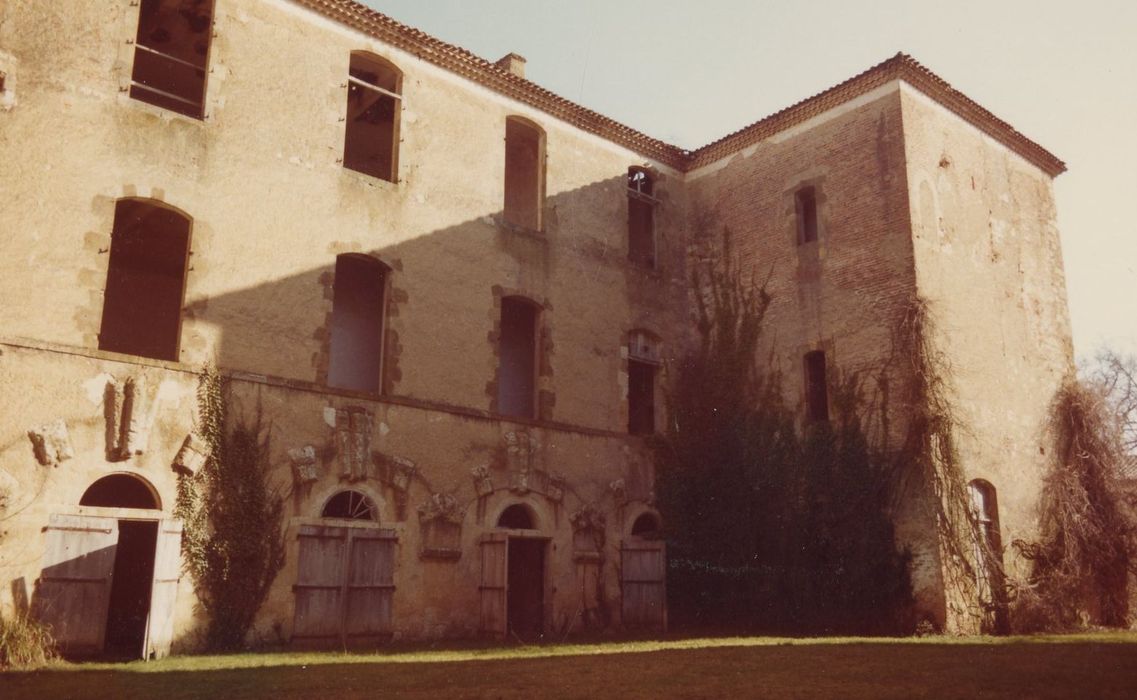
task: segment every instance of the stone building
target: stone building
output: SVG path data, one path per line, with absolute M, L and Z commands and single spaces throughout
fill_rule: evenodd
M 286 560 L 254 629 L 257 639 L 336 644 L 383 640 L 664 627 L 664 553 L 644 436 L 663 425 L 662 371 L 690 340 L 688 254 L 705 220 L 732 228 L 743 264 L 769 271 L 773 351 L 805 423 L 827 413 L 827 375 L 882 363 L 905 302 L 919 293 L 936 309 L 938 342 L 953 362 L 963 455 L 988 530 L 1005 542 L 1031 532 L 1045 454 L 1044 412 L 1073 358 L 1052 189 L 1063 163 L 903 54 L 694 152 L 677 149 L 552 94 L 524 78 L 524 59 L 512 54 L 493 64 L 347 0 L 98 0 L 58 3 L 10 0 L 0 5 L 0 232 L 6 257 L 0 280 L 0 484 L 6 493 L 0 547 L 0 610 L 31 606 L 73 651 L 115 649 L 155 656 L 194 642 L 197 626 L 192 585 L 179 566 L 180 523 L 173 516 L 178 475 L 199 470 L 206 456 L 195 435 L 197 374 L 211 361 L 230 377 L 234 412 L 269 423 L 275 480 L 286 493 Z M 937 623 L 966 627 L 965 615 L 944 594 L 942 562 L 925 493 L 908 500 L 898 516 L 900 544 L 913 550 L 918 606 Z

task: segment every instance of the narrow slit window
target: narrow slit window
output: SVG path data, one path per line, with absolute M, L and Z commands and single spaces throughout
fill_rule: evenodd
M 191 219 L 179 212 L 156 202 L 137 199 L 121 199 L 116 205 L 99 337 L 99 349 L 170 361 L 178 361 L 181 312 L 184 292 Z
M 507 118 L 506 123 L 504 220 L 508 223 L 535 231 L 541 230 L 541 213 L 544 195 L 544 134 L 539 128 L 532 124 L 517 118 Z
M 356 254 L 345 254 L 337 257 L 335 269 L 328 377 L 328 384 L 333 387 L 376 393 L 381 392 L 381 378 L 385 296 L 387 269 L 381 262 L 369 256 Z
M 538 307 L 528 300 L 518 297 L 505 297 L 501 303 L 498 393 L 498 412 L 507 416 L 535 418 L 536 368 L 538 320 Z
M 646 169 L 633 167 L 628 170 L 627 183 L 628 209 L 628 256 L 633 263 L 653 269 L 656 264 L 656 246 L 654 224 L 654 212 L 656 201 L 653 195 L 653 181 Z
M 397 182 L 398 164 L 399 124 L 402 102 L 401 91 L 402 73 L 389 63 L 372 55 L 356 52 L 350 58 L 343 165 L 347 168 L 390 182 Z
M 804 358 L 805 373 L 806 417 L 808 423 L 823 422 L 829 419 L 826 360 L 824 351 L 814 351 L 806 354 Z
M 815 187 L 805 187 L 798 191 L 795 196 L 796 209 L 798 226 L 798 238 L 800 245 L 818 240 L 818 222 L 817 201 Z
M 212 31 L 213 0 L 141 0 L 130 91 L 132 98 L 198 119 L 203 118 L 207 67 Z

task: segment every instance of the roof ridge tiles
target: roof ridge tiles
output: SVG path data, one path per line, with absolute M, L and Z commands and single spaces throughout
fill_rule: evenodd
M 903 80 L 1041 169 L 1052 177 L 1066 171 L 1065 163 L 953 87 L 947 82 L 907 54 L 902 52 L 832 87 L 815 94 L 694 150 L 688 150 L 667 143 L 564 98 L 461 47 L 448 43 L 352 0 L 292 0 L 298 4 L 394 46 L 506 96 L 520 101 L 577 127 L 683 172 L 707 165 L 870 91 L 894 79 Z

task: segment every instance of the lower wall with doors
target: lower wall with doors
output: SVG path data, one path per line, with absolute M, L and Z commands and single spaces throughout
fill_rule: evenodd
M 659 516 L 653 508 L 651 463 L 639 438 L 564 425 L 510 420 L 476 412 L 328 390 L 320 386 L 239 374 L 230 383 L 230 421 L 261 422 L 269 439 L 272 484 L 284 498 L 285 561 L 250 634 L 249 643 L 321 647 L 366 646 L 392 639 L 428 639 L 448 637 L 549 638 L 606 629 L 662 629 L 665 625 L 665 554 Z M 0 386 L 8 404 L 0 415 L 0 488 L 6 492 L 0 548 L 0 609 L 29 608 L 52 627 L 71 653 L 150 657 L 200 646 L 202 622 L 179 555 L 182 524 L 174 517 L 178 475 L 202 468 L 201 444 L 191 438 L 197 423 L 197 368 L 89 350 L 18 341 L 0 341 Z

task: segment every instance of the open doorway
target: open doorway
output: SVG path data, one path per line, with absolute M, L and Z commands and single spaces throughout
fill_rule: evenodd
M 107 655 L 119 658 L 163 657 L 169 650 L 173 632 L 173 609 L 181 566 L 180 558 L 181 522 L 161 519 L 161 503 L 150 485 L 132 474 L 113 474 L 95 481 L 82 496 L 79 506 L 103 509 L 103 515 L 51 515 L 45 531 L 46 548 L 34 606 L 38 617 L 50 627 L 63 652 L 73 656 Z
M 541 638 L 544 632 L 544 569 L 545 540 L 520 537 L 510 537 L 508 543 L 508 577 L 507 622 L 509 635 L 525 641 L 535 641 Z
M 140 521 L 120 520 L 118 524 L 118 541 L 116 549 L 110 594 L 104 652 L 109 656 L 125 658 L 137 658 L 141 655 L 145 639 L 147 619 L 149 612 L 158 526 L 157 521 Z

